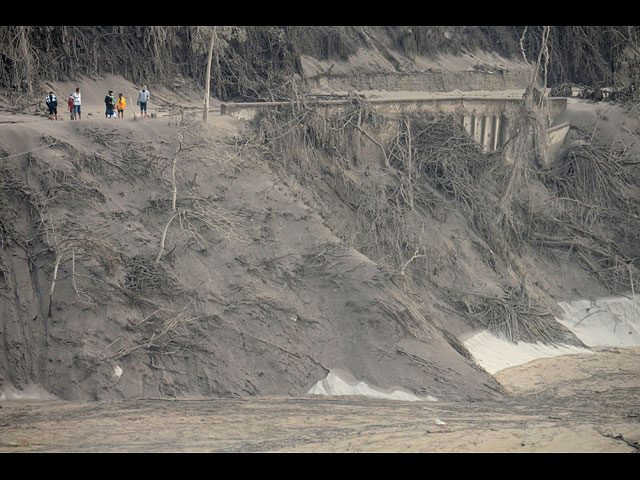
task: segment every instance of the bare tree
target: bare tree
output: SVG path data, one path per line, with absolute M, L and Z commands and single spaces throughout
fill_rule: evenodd
M 213 55 L 214 47 L 216 42 L 217 36 L 217 27 L 213 25 L 212 29 L 207 60 L 207 65 L 205 79 L 205 94 L 204 98 L 203 121 L 206 123 L 208 119 L 210 91 L 211 67 Z

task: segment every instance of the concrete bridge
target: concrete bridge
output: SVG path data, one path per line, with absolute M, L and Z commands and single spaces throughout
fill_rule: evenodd
M 524 90 L 510 90 L 497 92 L 386 92 L 379 97 L 372 96 L 366 99 L 368 103 L 381 116 L 389 118 L 402 118 L 420 116 L 428 118 L 452 118 L 463 126 L 469 135 L 488 152 L 501 148 L 508 137 L 510 121 L 519 110 Z M 290 102 L 263 102 L 261 103 L 224 103 L 221 107 L 221 114 L 244 120 L 251 120 L 260 112 L 266 110 L 278 110 L 290 106 Z M 307 102 L 327 114 L 337 115 L 347 112 L 352 104 L 352 99 L 347 98 L 334 100 L 314 100 Z M 562 97 L 548 97 L 549 126 L 553 125 L 554 120 L 566 109 L 567 99 Z M 554 143 L 562 142 L 569 126 L 563 125 L 554 127 L 552 139 Z

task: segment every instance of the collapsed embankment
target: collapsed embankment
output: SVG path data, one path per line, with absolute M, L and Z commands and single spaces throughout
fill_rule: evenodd
M 356 377 L 381 388 L 401 388 L 419 396 L 443 398 L 492 398 L 502 396 L 499 384 L 447 341 L 447 331 L 429 319 L 417 302 L 389 279 L 383 268 L 333 233 L 315 205 L 305 204 L 299 185 L 285 182 L 246 142 L 228 137 L 223 142 L 214 130 L 183 118 L 136 121 L 89 120 L 2 125 L 2 251 L 2 353 L 0 371 L 4 391 L 37 385 L 58 398 L 103 400 L 149 396 L 303 395 L 334 368 L 346 368 Z
M 360 101 L 340 117 L 328 118 L 302 104 L 249 125 L 234 121 L 229 136 L 184 115 L 137 121 L 86 120 L 2 125 L 0 136 L 3 157 L 0 194 L 2 351 L 0 355 L 0 390 L 39 386 L 51 395 L 70 400 L 200 396 L 304 395 L 332 372 L 346 371 L 354 378 L 385 391 L 397 390 L 419 398 L 444 400 L 505 398 L 500 384 L 476 364 L 463 340 L 484 329 L 512 340 L 581 346 L 581 341 L 554 318 L 558 300 L 587 295 L 632 289 L 637 230 L 636 185 L 626 152 L 590 148 L 571 149 L 551 172 L 527 164 L 507 205 L 503 196 L 513 171 L 501 152 L 484 153 L 463 131 L 446 122 L 407 118 L 396 122 L 396 135 L 383 144 L 377 134 L 389 125 Z M 621 216 L 632 219 L 632 228 L 622 227 Z

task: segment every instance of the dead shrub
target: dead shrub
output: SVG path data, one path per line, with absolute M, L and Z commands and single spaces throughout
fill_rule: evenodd
M 179 289 L 178 283 L 166 269 L 162 264 L 156 263 L 151 257 L 140 255 L 123 258 L 124 277 L 121 283 L 121 287 L 132 295 L 174 295 L 178 293 Z
M 504 296 L 500 298 L 487 296 L 475 293 L 465 293 L 449 290 L 449 294 L 458 311 L 463 314 L 477 327 L 485 329 L 514 343 L 523 342 L 533 343 L 583 345 L 580 341 L 566 328 L 556 321 L 552 313 L 540 307 L 540 302 L 531 296 L 526 285 L 524 279 L 519 286 L 503 286 Z

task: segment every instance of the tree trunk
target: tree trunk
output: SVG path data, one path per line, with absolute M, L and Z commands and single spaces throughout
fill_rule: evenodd
M 205 93 L 204 102 L 203 121 L 206 123 L 208 120 L 209 103 L 210 93 L 210 82 L 211 70 L 212 56 L 214 47 L 214 43 L 216 35 L 216 26 L 213 26 L 209 48 L 205 80 Z

